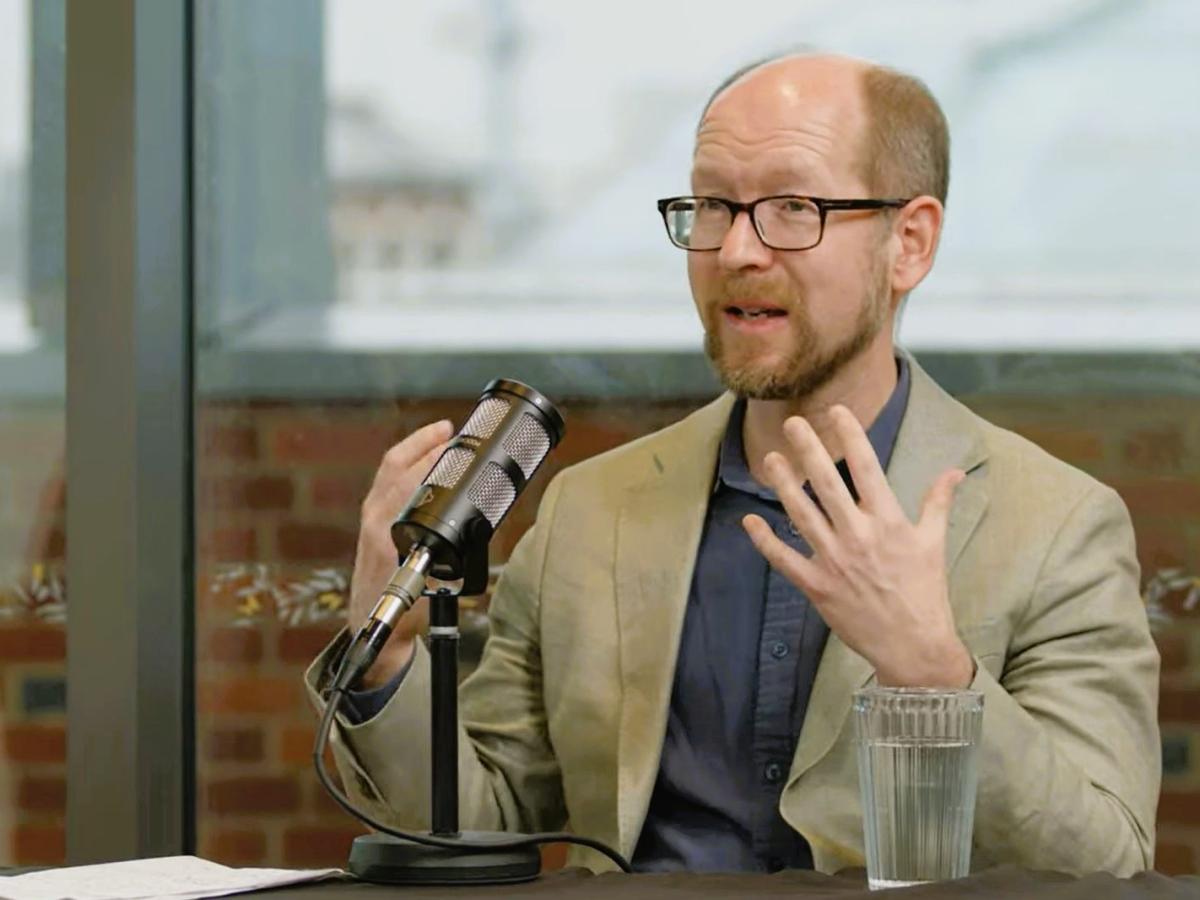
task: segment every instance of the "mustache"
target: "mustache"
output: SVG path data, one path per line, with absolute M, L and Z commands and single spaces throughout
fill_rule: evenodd
M 751 277 L 734 275 L 724 279 L 716 285 L 709 299 L 710 305 L 720 307 L 735 305 L 740 301 L 749 301 L 754 300 L 771 303 L 789 311 L 798 304 L 798 299 L 787 286 L 758 277 Z

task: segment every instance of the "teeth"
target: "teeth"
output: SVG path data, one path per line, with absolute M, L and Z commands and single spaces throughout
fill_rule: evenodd
M 757 320 L 763 318 L 768 318 L 781 317 L 786 315 L 786 311 L 778 308 L 745 308 L 731 305 L 726 308 L 726 313 L 744 320 Z

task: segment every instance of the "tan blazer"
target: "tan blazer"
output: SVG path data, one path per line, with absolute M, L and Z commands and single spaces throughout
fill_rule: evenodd
M 978 662 L 974 686 L 986 695 L 973 867 L 1008 861 L 1035 868 L 1127 874 L 1151 866 L 1161 753 L 1156 718 L 1158 659 L 1140 600 L 1132 530 L 1125 507 L 1114 492 L 1013 434 L 991 425 L 948 396 L 914 363 L 910 399 L 887 475 L 904 509 L 915 518 L 924 493 L 940 472 L 954 465 L 969 473 L 956 494 L 946 542 L 950 592 L 958 629 Z M 491 602 L 491 633 L 480 667 L 461 688 L 461 815 L 464 828 L 534 831 L 570 828 L 633 854 L 659 766 L 684 610 L 718 452 L 732 402 L 727 394 L 671 427 L 565 470 L 548 485 L 536 523 L 516 547 Z M 870 665 L 831 634 L 823 653 L 780 805 L 782 816 L 809 841 L 817 869 L 828 872 L 864 863 L 861 815 L 849 712 L 852 692 L 873 678 Z M 406 826 L 428 826 L 429 663 L 420 645 L 412 669 L 382 713 L 362 725 L 339 724 L 334 737 L 338 764 L 348 788 L 376 815 Z M 318 657 L 306 677 L 319 708 L 319 685 L 344 636 Z M 568 862 L 603 871 L 612 864 L 594 852 L 573 847 Z

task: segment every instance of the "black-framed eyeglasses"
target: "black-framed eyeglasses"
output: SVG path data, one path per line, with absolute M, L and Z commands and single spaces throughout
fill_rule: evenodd
M 765 246 L 778 250 L 807 250 L 817 246 L 822 239 L 827 215 L 830 211 L 903 208 L 911 199 L 834 199 L 789 195 L 779 195 L 760 198 L 747 203 L 711 196 L 685 196 L 666 198 L 656 201 L 670 240 L 676 246 L 689 251 L 719 250 L 738 213 L 748 213 L 759 238 Z

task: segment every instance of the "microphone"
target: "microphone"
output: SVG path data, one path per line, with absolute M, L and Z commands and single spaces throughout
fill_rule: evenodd
M 459 592 L 468 595 L 480 593 L 487 587 L 487 545 L 497 527 L 565 431 L 564 419 L 547 397 L 521 382 L 497 378 L 486 386 L 470 415 L 391 527 L 392 539 L 404 557 L 363 626 L 358 631 L 333 682 L 334 689 L 347 690 L 371 667 L 399 620 L 423 593 L 427 576 L 446 581 L 463 580 Z
M 356 634 L 334 678 L 314 746 L 313 763 L 320 782 L 339 805 L 376 832 L 355 838 L 347 868 L 360 879 L 393 884 L 510 884 L 538 877 L 541 865 L 538 844 L 562 842 L 584 846 L 606 855 L 625 873 L 632 867 L 617 851 L 592 838 L 561 832 L 532 835 L 459 830 L 457 683 L 458 595 L 480 593 L 487 587 L 487 545 L 494 532 L 564 432 L 563 417 L 546 397 L 520 382 L 498 379 L 487 385 L 473 411 L 390 528 L 392 538 L 403 559 L 363 627 Z M 355 807 L 330 778 L 323 759 L 336 713 L 351 686 L 369 669 L 400 618 L 423 595 L 430 596 L 430 831 L 408 833 L 375 819 Z M 425 589 L 426 577 L 459 582 L 456 588 Z

